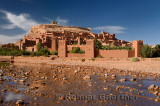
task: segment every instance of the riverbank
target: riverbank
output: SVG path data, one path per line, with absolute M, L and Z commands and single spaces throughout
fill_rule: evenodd
M 104 67 L 102 68 L 113 69 L 113 68 L 120 69 L 129 71 L 142 72 L 151 73 L 160 74 L 160 58 L 145 58 L 147 59 L 138 58 L 141 60 L 137 62 L 133 62 L 132 63 L 131 58 L 95 58 L 95 61 L 94 61 L 90 59 L 85 59 L 85 61 L 83 62 L 80 60 L 83 58 L 66 58 L 52 57 L 25 57 L 19 56 L 21 57 L 14 57 L 14 64 L 42 64 L 47 65 L 45 64 L 54 65 L 54 64 L 61 65 L 72 65 L 91 66 Z

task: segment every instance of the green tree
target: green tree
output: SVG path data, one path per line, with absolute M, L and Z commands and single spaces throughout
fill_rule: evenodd
M 102 44 L 99 40 L 95 39 L 94 41 L 95 45 L 95 48 L 100 49 L 102 48 Z
M 148 45 L 143 45 L 143 47 L 142 47 L 140 52 L 141 56 L 141 57 L 145 58 L 149 58 L 153 57 L 154 53 L 154 49 L 152 48 Z
M 154 57 L 160 57 L 160 44 L 157 44 L 154 49 L 155 53 L 154 52 Z
M 40 41 L 37 45 L 37 49 L 38 51 L 43 48 L 43 45 Z

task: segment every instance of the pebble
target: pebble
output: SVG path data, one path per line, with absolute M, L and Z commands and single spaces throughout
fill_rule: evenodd
M 157 102 L 159 102 L 159 99 L 157 98 L 154 100 Z
M 62 77 L 62 80 L 66 80 L 68 79 L 64 77 L 63 79 Z
M 24 80 L 20 80 L 21 83 L 24 83 L 26 81 Z
M 120 79 L 120 82 L 124 82 L 128 79 L 125 78 L 124 79 Z
M 18 105 L 20 104 L 24 104 L 24 101 L 20 99 L 16 101 L 18 102 L 14 103 Z
M 111 77 L 113 78 L 111 79 L 115 79 L 116 77 L 116 75 L 114 73 Z
M 151 85 L 147 88 L 150 90 L 154 90 L 155 86 L 154 84 Z
M 155 95 L 158 95 L 158 91 L 156 91 L 152 93 Z
M 157 86 L 153 89 L 155 90 L 159 90 L 159 86 Z
M 136 78 L 132 78 L 134 79 L 130 79 L 130 81 L 136 81 Z
M 106 88 L 105 86 L 104 90 L 108 90 L 107 86 Z
M 78 73 L 78 70 L 75 70 L 75 73 Z
M 104 74 L 105 78 L 109 77 L 108 76 L 108 74 Z
M 86 76 L 83 78 L 84 80 L 88 79 L 92 79 L 91 78 L 88 74 L 88 76 Z
M 116 90 L 119 90 L 120 89 L 118 85 L 116 88 Z

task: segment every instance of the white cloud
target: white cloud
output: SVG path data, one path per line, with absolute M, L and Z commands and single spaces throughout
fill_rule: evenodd
M 93 30 L 103 31 L 111 33 L 119 33 L 117 34 L 121 33 L 125 33 L 125 29 L 127 29 L 127 28 L 120 26 L 100 26 L 98 27 L 94 27 Z
M 7 11 L 1 10 L 0 11 L 0 12 L 5 14 L 5 16 L 6 17 L 2 18 L 8 22 L 8 24 L 0 26 L 0 28 L 5 29 L 10 29 L 19 28 L 25 31 L 24 32 L 24 33 L 16 35 L 9 36 L 1 34 L 0 35 L 0 42 L 1 44 L 5 43 L 3 44 L 9 43 L 13 43 L 24 37 L 25 34 L 26 36 L 29 32 L 31 28 L 31 26 L 37 25 L 41 24 L 31 18 L 30 15 L 25 13 L 17 15 L 13 13 Z M 56 20 L 59 25 L 68 25 L 68 20 L 65 20 L 58 17 Z M 46 20 L 51 21 L 49 18 L 46 18 Z
M 9 24 L 1 26 L 0 27 L 0 28 L 7 29 L 12 29 L 17 28 L 17 26 L 13 24 Z
M 31 26 L 37 25 L 41 24 L 32 19 L 31 18 L 29 14 L 23 14 L 25 13 L 18 15 L 17 15 L 13 13 L 7 11 L 1 10 L 0 11 L 0 12 L 5 14 L 6 16 L 4 19 L 10 23 L 5 25 L 0 26 L 0 28 L 5 29 L 10 29 L 19 28 L 25 31 L 24 32 L 24 33 L 16 35 L 9 36 L 5 35 L 1 35 L 0 33 L 0 42 L 1 44 L 5 43 L 3 44 L 9 43 L 13 43 L 24 37 L 25 34 L 26 36 L 29 32 L 31 28 Z
M 58 17 L 57 18 L 56 20 L 59 25 L 66 25 L 64 26 L 68 25 L 68 20 L 62 19 Z
M 58 25 L 62 25 L 67 26 L 69 21 L 65 19 L 61 19 L 60 17 L 57 17 L 55 21 L 57 21 Z M 45 17 L 42 18 L 46 20 L 50 23 L 55 20 L 52 20 L 55 18 L 52 19 Z
M 12 29 L 16 28 L 16 27 L 21 29 L 25 31 L 29 31 L 31 27 L 32 26 L 40 24 L 39 23 L 32 19 L 31 19 L 29 14 L 25 14 L 25 13 L 18 15 L 14 14 L 10 12 L 1 10 L 0 12 L 5 14 L 6 16 L 5 20 L 6 19 L 10 24 L 8 24 L 1 27 L 4 29 Z
M 19 40 L 23 38 L 25 34 L 26 36 L 26 33 L 25 33 L 23 33 L 18 35 L 12 36 L 0 35 L 0 44 L 14 43 Z
M 42 18 L 46 20 L 47 20 L 50 24 L 53 20 L 49 18 L 45 17 Z

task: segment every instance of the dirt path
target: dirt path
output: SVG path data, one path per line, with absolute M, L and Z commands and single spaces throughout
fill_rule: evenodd
M 57 58 L 57 61 L 55 60 L 49 64 L 59 64 L 74 65 L 82 65 L 95 66 L 99 66 L 107 68 L 114 68 L 128 70 L 138 71 L 147 72 L 157 73 L 160 74 L 160 61 L 141 61 L 137 62 L 125 61 L 88 61 L 84 62 L 76 61 L 66 61 L 58 60 Z

